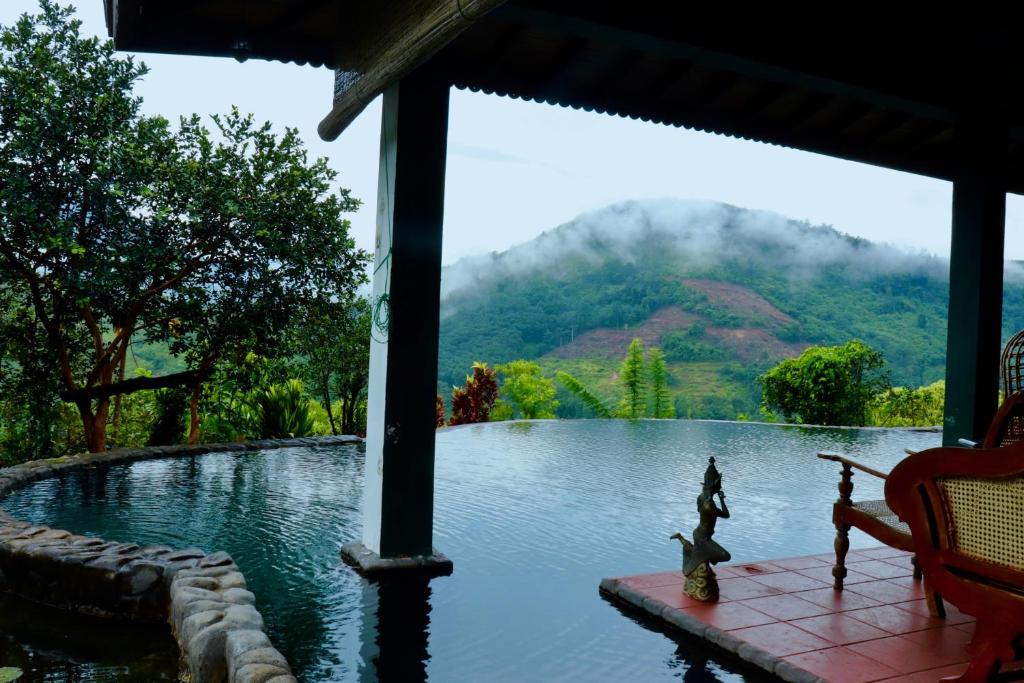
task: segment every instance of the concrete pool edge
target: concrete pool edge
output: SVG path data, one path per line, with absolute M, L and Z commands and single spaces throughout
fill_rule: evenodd
M 287 683 L 296 681 L 284 656 L 273 646 L 263 629 L 263 619 L 254 606 L 255 597 L 246 587 L 244 576 L 227 552 L 205 552 L 197 548 L 175 550 L 166 546 L 149 546 L 105 541 L 18 520 L 0 509 L 0 590 L 46 605 L 96 616 L 132 621 L 169 623 L 194 683 L 230 681 L 234 683 Z M 79 469 L 163 458 L 198 456 L 211 453 L 251 451 L 304 446 L 336 446 L 363 442 L 354 436 L 329 436 L 214 444 L 183 445 L 119 449 L 106 452 L 31 461 L 0 470 L 0 499 L 23 486 Z

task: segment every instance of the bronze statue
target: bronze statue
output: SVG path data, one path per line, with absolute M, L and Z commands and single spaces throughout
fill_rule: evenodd
M 683 544 L 683 562 L 682 571 L 686 578 L 684 593 L 698 600 L 713 602 L 718 600 L 719 594 L 717 580 L 711 565 L 732 559 L 730 553 L 712 539 L 718 518 L 729 518 L 730 514 L 725 499 L 721 484 L 721 476 L 715 465 L 715 459 L 711 456 L 704 478 L 702 491 L 697 499 L 697 508 L 699 516 L 699 524 L 693 531 L 693 543 L 686 539 L 679 531 L 669 538 L 677 539 Z M 714 502 L 717 495 L 720 507 Z

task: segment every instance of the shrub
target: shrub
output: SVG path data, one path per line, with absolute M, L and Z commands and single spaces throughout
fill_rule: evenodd
M 313 432 L 314 425 L 308 400 L 305 396 L 302 381 L 290 378 L 287 382 L 272 385 L 266 390 L 257 396 L 257 403 L 260 420 L 262 438 L 281 438 L 307 436 Z

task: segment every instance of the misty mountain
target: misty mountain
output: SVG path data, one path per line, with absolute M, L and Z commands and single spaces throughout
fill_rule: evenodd
M 446 395 L 452 384 L 461 383 L 474 360 L 495 364 L 518 358 L 536 359 L 549 371 L 565 368 L 611 393 L 618 362 L 634 335 L 662 348 L 668 356 L 679 412 L 694 417 L 728 417 L 757 410 L 756 376 L 783 358 L 796 355 L 810 344 L 837 344 L 857 337 L 885 352 L 895 383 L 919 386 L 941 378 L 944 372 L 948 260 L 846 235 L 830 227 L 789 219 L 778 214 L 704 201 L 660 200 L 625 202 L 585 214 L 507 251 L 462 260 L 443 270 L 439 386 Z M 1008 263 L 1004 307 L 1004 336 L 1024 325 L 1024 273 L 1018 263 Z

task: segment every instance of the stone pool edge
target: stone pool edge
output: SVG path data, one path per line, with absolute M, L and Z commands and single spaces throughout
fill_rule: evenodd
M 243 574 L 228 554 L 222 551 L 207 553 L 197 548 L 178 550 L 158 545 L 141 547 L 131 543 L 111 542 L 20 521 L 0 508 L 0 589 L 31 601 L 101 617 L 170 624 L 193 683 L 296 683 L 286 659 L 272 644 L 263 629 L 263 619 L 254 606 L 255 597 L 247 588 Z M 0 499 L 28 484 L 82 468 L 165 458 L 198 456 L 211 453 L 252 451 L 303 446 L 334 446 L 363 442 L 359 437 L 342 435 L 224 443 L 130 448 L 31 461 L 0 470 Z
M 712 645 L 789 683 L 828 683 L 824 679 L 776 656 L 754 647 L 748 643 L 720 629 L 650 597 L 646 596 L 617 578 L 605 578 L 600 582 L 599 591 L 608 598 L 636 609 L 664 624 Z

